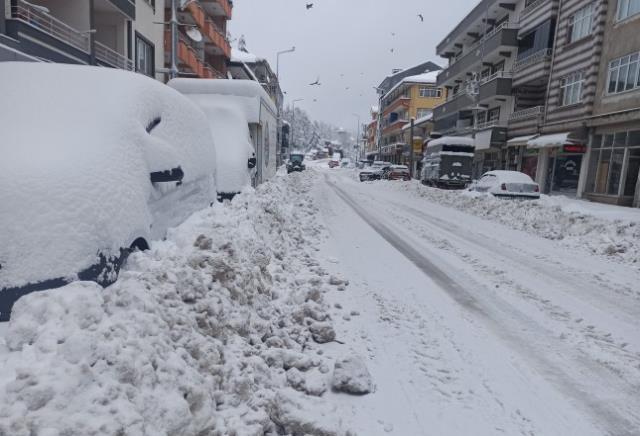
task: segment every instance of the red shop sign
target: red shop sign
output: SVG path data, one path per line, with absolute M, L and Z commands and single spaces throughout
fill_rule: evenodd
M 586 146 L 582 145 L 576 145 L 570 144 L 572 145 L 564 145 L 563 150 L 566 153 L 585 153 L 586 151 Z

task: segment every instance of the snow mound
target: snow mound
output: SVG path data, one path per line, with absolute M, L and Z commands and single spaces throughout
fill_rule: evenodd
M 336 361 L 333 375 L 332 386 L 334 390 L 351 394 L 362 395 L 372 392 L 373 388 L 373 382 L 370 374 L 365 364 L 361 358 L 356 356 L 349 356 Z
M 28 295 L 18 301 L 6 335 L 6 352 L 0 355 L 0 433 L 14 436 L 43 435 L 277 435 L 350 435 L 322 396 L 330 380 L 330 359 L 321 354 L 307 326 L 318 320 L 328 323 L 329 315 L 323 296 L 330 288 L 323 279 L 327 274 L 314 257 L 314 247 L 324 231 L 317 220 L 318 211 L 309 194 L 317 175 L 296 175 L 280 177 L 236 198 L 233 203 L 220 204 L 197 213 L 169 234 L 166 241 L 154 243 L 151 251 L 133 254 L 117 283 L 103 290 L 91 283 L 77 282 L 65 287 Z

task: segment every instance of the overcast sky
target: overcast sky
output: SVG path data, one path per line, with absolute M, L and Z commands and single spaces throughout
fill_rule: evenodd
M 245 35 L 248 50 L 258 56 L 267 58 L 275 72 L 277 52 L 295 46 L 296 52 L 280 56 L 280 74 L 286 105 L 293 99 L 302 98 L 306 100 L 297 104 L 309 112 L 312 118 L 325 121 L 354 131 L 357 124 L 354 113 L 359 114 L 363 123 L 369 116 L 369 108 L 378 102 L 374 89 L 393 68 L 406 68 L 427 60 L 432 60 L 443 66 L 446 60 L 435 56 L 435 47 L 458 22 L 477 4 L 477 0 L 234 0 L 234 15 L 228 26 L 234 38 Z M 322 86 L 307 86 L 319 76 Z M 315 6 L 307 12 L 305 4 L 312 2 Z M 422 23 L 418 17 L 421 12 L 426 20 Z

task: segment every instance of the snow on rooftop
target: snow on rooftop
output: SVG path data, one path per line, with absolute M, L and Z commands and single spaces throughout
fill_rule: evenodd
M 475 146 L 475 139 L 471 138 L 456 136 L 445 136 L 440 138 L 439 138 L 429 142 L 428 146 L 430 147 L 438 145 L 462 145 Z
M 441 70 L 435 70 L 437 71 L 426 72 L 418 75 L 410 76 L 406 77 L 402 79 L 384 95 L 388 95 L 401 86 L 408 83 L 415 84 L 430 84 L 435 85 L 437 77 Z
M 248 63 L 255 63 L 260 62 L 264 59 L 257 56 L 251 53 L 247 52 L 234 48 L 232 48 L 231 53 L 231 59 L 230 57 L 231 62 Z

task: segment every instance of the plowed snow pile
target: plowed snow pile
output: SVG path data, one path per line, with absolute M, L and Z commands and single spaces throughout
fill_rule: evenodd
M 633 209 L 589 203 L 564 197 L 552 197 L 543 195 L 541 199 L 532 201 L 528 200 L 499 199 L 490 195 L 459 191 L 447 191 L 423 186 L 417 182 L 405 183 L 380 183 L 387 189 L 396 189 L 405 190 L 413 195 L 487 219 L 499 222 L 512 228 L 525 231 L 549 239 L 558 240 L 569 247 L 588 250 L 593 253 L 605 256 L 612 260 L 640 267 L 640 213 Z
M 349 435 L 322 396 L 331 386 L 333 362 L 321 352 L 309 326 L 331 322 L 322 296 L 333 284 L 314 258 L 314 248 L 323 233 L 308 193 L 314 176 L 307 174 L 281 178 L 236 198 L 232 204 L 218 205 L 198 213 L 147 252 L 134 254 L 118 282 L 104 290 L 91 283 L 74 283 L 64 288 L 27 295 L 16 304 L 4 345 L 0 342 L 0 436 L 139 435 Z

